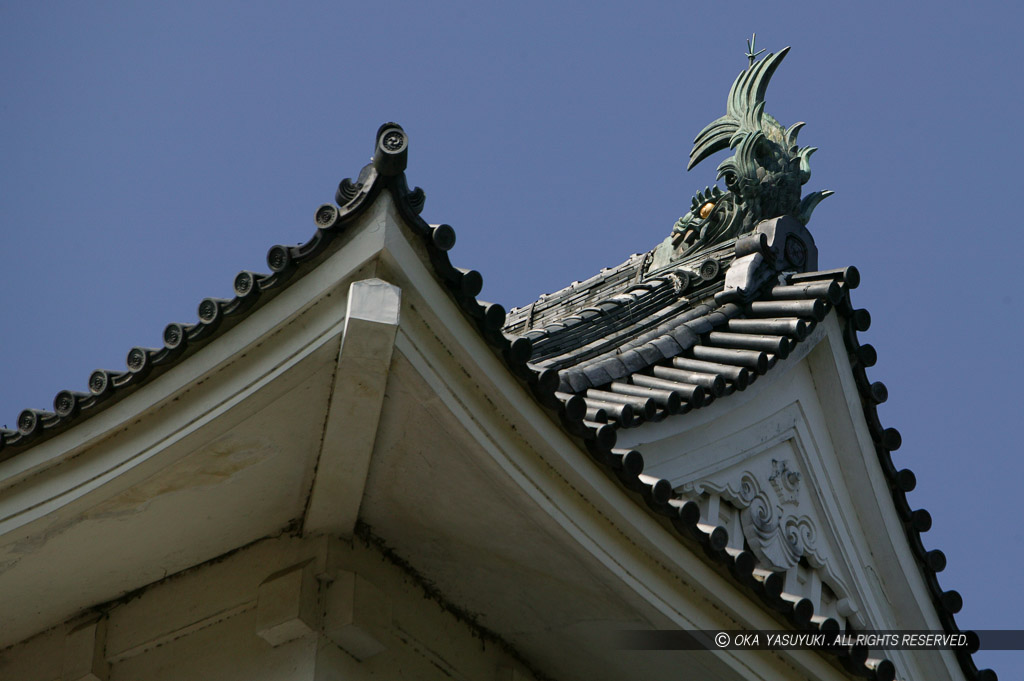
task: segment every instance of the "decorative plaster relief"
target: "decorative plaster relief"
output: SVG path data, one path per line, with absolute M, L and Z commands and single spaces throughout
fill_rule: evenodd
M 729 517 L 738 514 L 738 523 L 730 525 L 730 533 L 740 531 L 743 536 L 729 538 L 732 548 L 743 548 L 744 543 L 757 558 L 759 568 L 787 573 L 786 591 L 812 599 L 816 613 L 828 616 L 848 617 L 857 627 L 864 624 L 855 603 L 849 599 L 849 591 L 838 571 L 842 566 L 833 558 L 834 550 L 820 528 L 825 528 L 813 499 L 815 492 L 801 467 L 803 449 L 795 432 L 791 431 L 772 444 L 735 463 L 716 470 L 706 470 L 697 480 L 679 485 L 678 492 L 699 501 L 708 516 L 703 521 L 712 524 L 729 524 Z
M 815 568 L 823 567 L 826 561 L 817 543 L 817 525 L 813 518 L 813 508 L 791 444 L 787 440 L 731 468 L 717 472 L 704 479 L 684 484 L 680 490 L 685 494 L 700 495 L 706 493 L 718 494 L 739 510 L 742 529 L 746 541 L 765 569 L 784 572 L 794 567 L 804 558 Z
M 814 500 L 816 494 L 809 483 L 811 479 L 801 468 L 804 453 L 799 435 L 791 431 L 777 434 L 774 443 L 732 464 L 718 469 L 706 469 L 696 480 L 681 484 L 677 490 L 684 496 L 696 500 L 707 514 L 704 522 L 730 525 L 730 545 L 735 548 L 749 547 L 757 558 L 759 568 L 786 573 L 785 592 L 811 599 L 817 614 L 849 619 L 857 628 L 866 625 L 841 575 L 842 562 L 820 528 L 828 527 L 821 519 Z M 736 515 L 739 521 L 731 525 L 728 520 Z M 731 536 L 739 530 L 743 538 Z

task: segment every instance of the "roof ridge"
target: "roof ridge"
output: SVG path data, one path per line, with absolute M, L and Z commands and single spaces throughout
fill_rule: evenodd
M 726 551 L 726 528 L 703 526 L 696 504 L 676 498 L 669 482 L 642 475 L 643 459 L 639 452 L 615 448 L 618 429 L 688 411 L 744 387 L 786 355 L 834 306 L 845 321 L 848 349 L 876 449 L 906 533 L 926 579 L 938 614 L 948 633 L 960 633 L 953 616 L 962 602 L 956 591 L 942 591 L 936 576 L 946 562 L 940 550 L 925 551 L 919 535 L 930 528 L 930 516 L 922 510 L 911 511 L 905 495 L 917 483 L 909 470 L 896 471 L 889 454 L 902 443 L 898 430 L 881 427 L 875 406 L 885 398 L 884 385 L 868 383 L 863 368 L 874 363 L 874 348 L 858 343 L 855 332 L 867 330 L 871 315 L 851 307 L 848 291 L 860 282 L 856 268 L 802 273 L 784 272 L 782 281 L 770 285 L 778 270 L 760 265 L 781 248 L 762 239 L 736 241 L 736 256 L 708 313 L 678 324 L 700 340 L 688 346 L 673 340 L 683 354 L 669 354 L 670 345 L 645 338 L 634 350 L 647 364 L 630 375 L 632 391 L 609 382 L 578 388 L 566 381 L 577 393 L 561 391 L 559 371 L 529 364 L 534 342 L 527 336 L 506 336 L 506 313 L 500 305 L 476 300 L 483 281 L 478 271 L 453 267 L 447 253 L 455 244 L 455 231 L 447 224 L 429 225 L 420 217 L 426 196 L 420 188 L 409 189 L 404 175 L 409 140 L 401 126 L 389 122 L 378 129 L 374 158 L 355 179 L 340 182 L 335 204 L 320 205 L 315 214 L 317 230 L 308 241 L 296 246 L 272 246 L 267 256 L 269 275 L 244 271 L 236 275 L 234 299 L 204 299 L 199 305 L 199 322 L 166 326 L 163 348 L 134 348 L 129 352 L 126 371 L 97 370 L 89 378 L 89 392 L 60 391 L 54 400 L 54 412 L 29 408 L 19 414 L 17 430 L 0 429 L 0 461 L 98 413 L 202 347 L 315 266 L 330 244 L 387 188 L 403 220 L 422 241 L 434 275 L 491 348 L 503 359 L 507 367 L 608 472 L 645 502 L 654 514 L 668 519 L 676 531 L 796 627 L 826 630 L 839 625 L 834 619 L 814 620 L 813 603 L 784 594 L 781 574 L 756 575 L 753 553 Z M 853 673 L 891 681 L 896 670 L 889 660 L 869 660 L 866 647 L 831 650 Z M 978 670 L 968 652 L 957 651 L 958 662 L 970 680 L 996 681 L 992 670 Z

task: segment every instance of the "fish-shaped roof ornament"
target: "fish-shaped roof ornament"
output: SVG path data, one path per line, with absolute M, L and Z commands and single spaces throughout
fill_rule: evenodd
M 826 190 L 814 192 L 801 199 L 801 188 L 810 178 L 809 159 L 817 147 L 798 147 L 797 136 L 804 123 L 798 122 L 787 128 L 764 111 L 766 91 L 772 76 L 789 51 L 789 47 L 755 60 L 764 50 L 754 52 L 754 40 L 748 40 L 749 66 L 738 75 L 729 92 L 725 114 L 706 126 L 695 138 L 687 169 L 691 169 L 714 153 L 729 148 L 735 152 L 718 166 L 716 180 L 724 180 L 725 191 L 716 186 L 707 187 L 693 197 L 690 211 L 676 223 L 670 241 L 673 251 L 670 259 L 674 260 L 752 231 L 760 221 L 790 215 L 806 225 L 817 204 L 833 192 Z

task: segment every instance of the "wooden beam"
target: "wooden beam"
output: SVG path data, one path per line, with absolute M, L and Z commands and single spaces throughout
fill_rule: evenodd
M 379 279 L 370 279 L 353 283 L 349 290 L 346 319 L 311 498 L 304 525 L 304 534 L 321 532 L 350 538 L 357 519 L 376 436 L 400 314 L 401 289 Z

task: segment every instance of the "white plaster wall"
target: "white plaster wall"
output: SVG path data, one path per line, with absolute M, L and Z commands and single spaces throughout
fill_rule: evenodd
M 287 537 L 268 539 L 148 587 L 119 601 L 105 604 L 0 652 L 0 681 L 326 681 L 334 679 L 531 679 L 526 669 L 500 642 L 489 638 L 427 594 L 416 577 L 391 562 L 381 551 L 357 538 L 352 544 L 322 537 L 303 540 Z M 332 591 L 337 584 L 349 589 L 354 583 L 356 591 Z M 334 639 L 339 639 L 357 654 L 345 651 Z M 356 597 L 347 604 L 343 592 Z M 305 574 L 306 582 L 291 576 Z
M 115 663 L 111 668 L 110 681 L 179 681 L 204 679 L 230 681 L 285 681 L 314 679 L 317 639 L 311 635 L 278 647 L 272 647 L 254 634 L 257 621 L 255 610 L 250 610 L 213 625 L 197 630 L 137 656 Z M 156 618 L 160 613 L 151 613 Z

